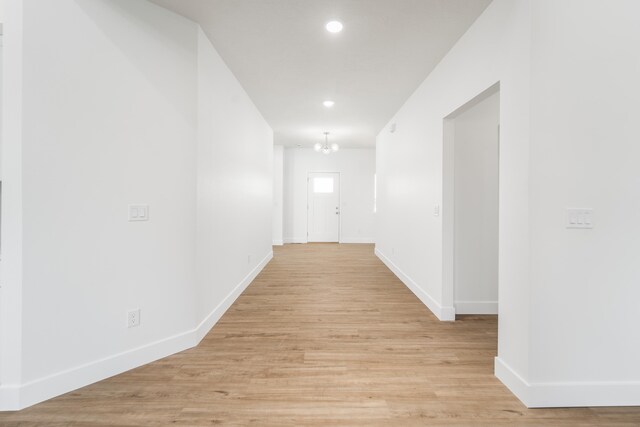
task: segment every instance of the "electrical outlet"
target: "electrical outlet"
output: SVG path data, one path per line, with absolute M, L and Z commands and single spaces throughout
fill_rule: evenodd
M 136 309 L 128 312 L 127 316 L 127 320 L 128 328 L 136 327 L 140 325 L 140 309 Z
M 251 255 L 249 255 L 248 254 L 247 259 L 248 264 L 251 264 Z

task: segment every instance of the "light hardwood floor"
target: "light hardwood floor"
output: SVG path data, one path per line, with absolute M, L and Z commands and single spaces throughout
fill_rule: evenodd
M 420 425 L 583 425 L 640 425 L 640 408 L 594 408 L 527 410 L 493 375 L 493 359 L 496 353 L 497 325 L 496 316 L 466 316 L 453 323 L 440 323 L 398 279 L 373 255 L 373 245 L 310 244 L 275 247 L 275 257 L 198 347 L 18 412 L 0 414 L 0 426 L 63 425 L 103 426 L 218 425 L 267 425 L 280 426 L 327 425 L 405 426 Z

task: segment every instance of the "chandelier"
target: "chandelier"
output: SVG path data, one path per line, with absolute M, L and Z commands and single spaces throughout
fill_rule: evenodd
M 316 143 L 314 146 L 315 151 L 320 152 L 327 155 L 333 152 L 337 152 L 339 149 L 339 145 L 335 143 L 334 143 L 330 145 L 329 146 L 328 139 L 329 132 L 324 132 L 325 137 L 325 141 L 323 145 L 323 143 Z

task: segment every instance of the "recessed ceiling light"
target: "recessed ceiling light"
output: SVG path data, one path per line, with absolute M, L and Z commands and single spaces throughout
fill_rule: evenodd
M 343 24 L 341 22 L 337 21 L 331 21 L 326 24 L 326 30 L 332 33 L 337 33 L 341 32 L 343 28 Z
M 330 108 L 334 106 L 334 101 L 328 100 L 326 101 L 324 101 L 323 104 L 326 108 Z

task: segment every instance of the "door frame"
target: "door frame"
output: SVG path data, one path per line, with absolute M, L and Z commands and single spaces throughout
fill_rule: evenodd
M 306 236 L 306 243 L 309 243 L 309 196 L 310 174 L 318 174 L 327 173 L 338 174 L 338 202 L 340 214 L 339 213 L 338 230 L 338 242 L 336 243 L 341 243 L 342 213 L 342 179 L 341 172 L 337 171 L 323 171 L 308 171 L 306 181 L 306 226 L 307 231 Z
M 442 160 L 443 170 L 442 193 L 442 306 L 443 317 L 441 320 L 454 321 L 456 316 L 455 307 L 455 238 L 454 234 L 455 228 L 455 189 L 454 174 L 455 166 L 454 155 L 455 133 L 455 120 L 457 116 L 473 107 L 489 97 L 497 93 L 501 95 L 500 80 L 493 84 L 460 106 L 443 118 L 443 155 Z M 500 215 L 502 204 L 502 200 L 500 196 L 500 189 L 502 185 L 502 163 L 500 125 L 498 131 L 498 247 L 500 248 L 501 219 Z M 498 253 L 498 308 L 499 310 L 500 276 L 499 270 L 500 258 L 500 249 Z

